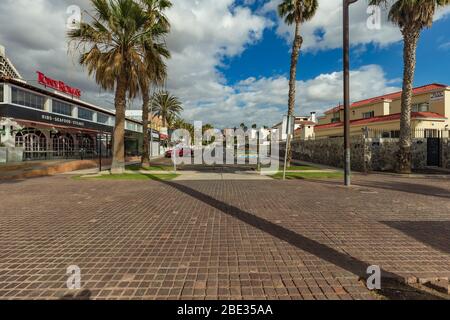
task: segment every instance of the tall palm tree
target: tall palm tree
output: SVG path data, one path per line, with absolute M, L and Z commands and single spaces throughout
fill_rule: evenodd
M 290 70 L 288 105 L 288 115 L 293 117 L 295 108 L 296 80 L 298 57 L 304 40 L 300 34 L 300 28 L 301 24 L 312 19 L 314 16 L 318 8 L 318 0 L 283 0 L 281 4 L 278 7 L 278 13 L 280 17 L 284 18 L 285 23 L 289 25 L 295 24 L 294 38 L 292 48 Z M 286 146 L 288 154 L 288 165 L 290 162 L 292 157 L 291 152 L 291 146 Z
M 147 17 L 148 27 L 152 29 L 153 44 L 144 43 L 145 61 L 148 68 L 148 77 L 140 79 L 140 85 L 143 99 L 142 116 L 142 120 L 144 129 L 143 142 L 143 153 L 141 159 L 141 166 L 146 167 L 150 166 L 150 149 L 149 151 L 150 140 L 148 128 L 149 124 L 150 85 L 162 85 L 167 76 L 167 70 L 164 58 L 169 58 L 170 54 L 164 41 L 165 36 L 170 32 L 170 23 L 163 12 L 172 6 L 171 2 L 167 0 L 141 0 L 140 3 Z
M 180 100 L 166 91 L 160 91 L 155 93 L 152 100 L 153 108 L 155 115 L 161 117 L 164 127 L 168 127 L 174 120 L 180 116 L 180 114 L 183 110 Z
M 129 98 L 134 98 L 140 91 L 139 80 L 148 76 L 148 68 L 144 60 L 145 55 L 144 46 L 151 46 L 153 34 L 146 13 L 136 1 L 130 0 L 91 0 L 94 11 L 89 22 L 81 22 L 77 28 L 69 31 L 68 36 L 70 43 L 75 43 L 75 50 L 81 50 L 79 63 L 87 68 L 89 75 L 95 75 L 96 82 L 105 90 L 115 90 L 115 102 L 116 118 L 113 136 L 113 157 L 111 173 L 122 173 L 125 167 L 124 132 L 126 101 L 127 93 Z
M 398 172 L 403 173 L 410 173 L 412 165 L 411 144 L 411 114 L 412 94 L 414 81 L 416 62 L 416 53 L 418 41 L 422 30 L 427 27 L 431 27 L 433 22 L 433 17 L 438 7 L 450 4 L 450 0 L 370 0 L 370 5 L 385 5 L 392 4 L 389 13 L 389 20 L 399 26 L 401 32 L 403 37 L 404 46 L 403 53 L 403 61 L 404 65 L 401 104 L 400 136 L 399 141 L 398 164 Z

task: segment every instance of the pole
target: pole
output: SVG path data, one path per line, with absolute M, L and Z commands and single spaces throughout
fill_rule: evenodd
M 153 95 L 152 93 L 150 108 L 150 143 L 149 154 L 150 152 L 149 158 L 151 159 L 153 155 L 153 130 L 152 126 L 153 118 Z
M 286 177 L 287 163 L 288 153 L 288 149 L 290 145 L 290 133 L 288 133 L 287 136 L 287 138 L 285 150 L 284 164 L 283 175 L 283 179 L 284 181 Z M 289 121 L 288 122 L 289 124 Z
M 349 70 L 350 66 L 349 49 L 349 6 L 358 0 L 344 0 L 343 3 L 343 58 L 344 80 L 344 93 L 343 91 L 344 99 L 344 147 L 345 169 L 345 186 L 351 186 L 351 166 L 350 131 L 350 75 Z
M 174 170 L 175 174 L 177 171 L 177 167 L 176 163 L 177 159 L 177 147 L 175 144 L 174 149 L 173 156 Z
M 99 172 L 103 171 L 102 170 L 102 132 L 99 137 L 100 137 L 99 142 Z
M 294 127 L 295 120 L 294 116 L 292 116 L 288 114 L 286 117 L 286 132 L 285 132 L 287 135 L 284 160 L 283 176 L 283 180 L 285 180 L 287 167 L 288 152 L 290 148 L 291 135 L 293 131 Z
M 258 172 L 261 171 L 260 153 L 260 130 L 258 130 L 257 133 L 257 170 Z

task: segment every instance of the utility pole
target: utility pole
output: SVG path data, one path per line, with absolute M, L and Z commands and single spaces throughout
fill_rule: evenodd
M 349 6 L 359 0 L 344 0 L 343 3 L 343 58 L 344 80 L 344 146 L 345 168 L 345 186 L 351 186 L 351 160 L 350 137 L 350 74 L 349 70 L 350 68 L 349 45 Z

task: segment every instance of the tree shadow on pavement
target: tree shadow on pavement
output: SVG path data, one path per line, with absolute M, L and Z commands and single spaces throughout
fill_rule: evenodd
M 160 181 L 165 184 L 222 212 L 241 221 L 270 235 L 286 242 L 302 250 L 318 257 L 357 276 L 361 279 L 368 279 L 367 268 L 371 265 L 346 254 L 338 251 L 328 246 L 290 230 L 284 227 L 273 223 L 265 219 L 244 211 L 239 208 L 221 201 L 199 191 L 180 183 L 168 181 Z M 410 290 L 416 290 L 405 284 L 400 276 L 382 269 L 381 274 L 383 279 L 392 279 L 398 283 L 405 291 Z M 429 299 L 438 299 L 438 297 L 424 292 L 423 296 Z M 388 293 L 382 293 L 385 297 L 389 298 Z
M 354 182 L 354 186 L 358 186 L 376 188 L 381 189 L 392 190 L 409 193 L 430 196 L 443 198 L 450 199 L 450 189 L 443 188 L 434 186 L 430 184 L 410 183 L 403 182 L 397 181 L 388 181 L 358 181 Z
M 390 227 L 398 230 L 410 237 L 415 239 L 444 253 L 450 254 L 450 221 L 380 221 Z

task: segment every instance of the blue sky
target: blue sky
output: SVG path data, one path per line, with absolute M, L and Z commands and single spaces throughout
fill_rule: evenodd
M 219 68 L 231 85 L 245 78 L 252 77 L 269 77 L 275 74 L 289 75 L 290 46 L 284 39 L 277 35 L 275 28 L 265 29 L 263 38 L 257 43 L 248 47 L 244 53 L 238 56 L 224 59 L 225 67 Z M 435 82 L 450 85 L 450 32 L 450 16 L 446 17 L 434 23 L 432 28 L 423 30 L 417 52 L 417 66 L 415 83 L 417 86 Z M 389 79 L 401 79 L 403 70 L 402 63 L 403 47 L 402 42 L 399 41 L 382 47 L 372 44 L 353 46 L 351 52 L 351 67 L 356 68 L 369 64 L 376 64 L 382 66 Z M 329 73 L 342 68 L 342 48 L 312 52 L 302 52 L 299 60 L 297 80 L 306 80 L 323 73 Z M 401 80 L 396 83 L 401 85 Z
M 276 9 L 281 0 L 172 0 L 173 6 L 167 13 L 172 27 L 167 42 L 173 57 L 168 62 L 168 77 L 165 88 L 180 98 L 184 107 L 183 118 L 188 121 L 199 121 L 208 122 L 220 128 L 237 126 L 243 121 L 248 124 L 271 125 L 278 123 L 287 110 L 288 80 L 293 26 L 288 26 L 277 16 Z M 79 52 L 69 51 L 66 36 L 67 7 L 76 4 L 83 10 L 92 11 L 90 0 L 0 0 L 0 44 L 5 45 L 8 55 L 26 79 L 35 85 L 36 70 L 43 71 L 54 79 L 59 79 L 82 90 L 82 99 L 112 109 L 114 97 L 113 92 L 103 91 L 77 62 Z M 313 19 L 303 25 L 301 29 L 304 42 L 298 65 L 296 104 L 296 114 L 307 115 L 314 110 L 319 114 L 342 101 L 342 2 L 338 0 L 319 0 L 319 8 Z M 374 30 L 367 27 L 367 1 L 361 0 L 351 7 L 350 15 L 351 45 L 351 99 L 355 101 L 399 90 L 402 76 L 402 39 L 398 28 L 387 21 L 387 11 L 380 11 L 380 28 Z M 433 28 L 423 31 L 417 54 L 416 86 L 439 81 L 450 86 L 450 5 L 436 13 Z M 139 109 L 142 101 L 138 98 L 129 103 L 128 109 Z

